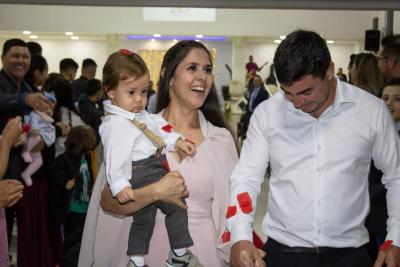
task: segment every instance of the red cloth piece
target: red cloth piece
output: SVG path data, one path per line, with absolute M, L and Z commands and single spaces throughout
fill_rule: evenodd
M 166 132 L 169 132 L 167 133 L 171 132 L 172 128 L 173 127 L 169 124 L 166 125 L 161 128 L 161 129 Z
M 391 240 L 387 240 L 380 246 L 379 250 L 381 251 L 385 251 L 392 245 L 393 241 Z
M 264 243 L 261 238 L 257 235 L 255 231 L 253 231 L 253 243 L 256 247 L 257 249 L 261 249 L 262 251 L 264 244 Z
M 239 206 L 243 213 L 247 214 L 253 211 L 252 201 L 248 192 L 244 192 L 237 195 L 237 199 L 239 204 Z
M 230 240 L 230 232 L 226 230 L 223 234 L 221 238 L 222 238 L 222 242 L 225 243 L 229 242 Z
M 228 206 L 227 213 L 226 212 L 226 217 L 227 219 L 235 215 L 237 211 L 237 207 L 235 206 Z
M 168 160 L 162 160 L 162 164 L 163 168 L 169 172 L 171 172 L 170 167 L 169 169 L 169 165 L 167 161 Z
M 119 49 L 120 53 L 124 54 L 122 55 L 130 56 L 135 55 L 135 53 L 127 49 Z
M 26 123 L 27 124 L 23 124 L 22 129 L 23 133 L 28 133 L 30 130 L 31 126 L 30 125 Z

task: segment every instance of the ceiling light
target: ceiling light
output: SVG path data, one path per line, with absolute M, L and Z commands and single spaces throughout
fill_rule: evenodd
M 279 44 L 281 43 L 281 40 L 280 39 L 276 39 L 275 41 L 274 39 L 274 43 Z
M 153 34 L 153 37 L 159 38 L 160 36 L 161 38 L 161 34 Z
M 71 40 L 79 40 L 79 37 L 77 36 L 71 36 L 71 38 L 70 36 Z
M 21 32 L 25 35 L 30 35 L 31 33 L 31 31 L 28 31 L 26 30 Z
M 65 32 L 65 35 L 70 36 L 74 35 L 74 33 L 72 32 Z
M 36 35 L 30 35 L 30 39 L 37 39 L 39 37 Z
M 205 36 L 203 35 L 199 34 L 194 36 L 197 38 L 203 38 Z
M 285 35 L 281 35 L 279 38 L 281 40 L 283 40 L 287 37 Z
M 178 40 L 177 39 L 173 39 L 173 42 L 178 42 Z
M 151 40 L 151 42 L 155 42 L 156 41 L 153 37 Z
M 327 40 L 327 44 L 334 44 L 334 40 Z
M 193 36 L 162 36 L 156 39 L 159 40 L 175 40 L 173 39 L 180 40 L 196 40 L 197 38 L 192 35 Z M 226 41 L 227 38 L 224 36 L 204 36 L 204 37 L 200 39 L 203 41 L 209 41 L 222 42 Z M 128 34 L 127 39 L 132 40 L 150 40 L 155 38 L 151 35 L 129 35 Z

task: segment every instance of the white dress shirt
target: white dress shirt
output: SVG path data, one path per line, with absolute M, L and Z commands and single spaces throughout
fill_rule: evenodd
M 368 176 L 372 156 L 376 166 L 384 173 L 383 182 L 387 189 L 388 209 L 389 214 L 387 239 L 392 240 L 395 245 L 400 246 L 400 142 L 391 117 L 384 103 L 379 99 L 354 86 L 340 81 L 336 78 L 337 85 L 334 103 L 317 118 L 298 110 L 285 99 L 282 92 L 278 92 L 271 98 L 258 106 L 253 114 L 245 142 L 241 152 L 240 159 L 231 177 L 230 205 L 237 205 L 237 214 L 229 219 L 232 244 L 240 240 L 252 240 L 252 227 L 257 197 L 260 191 L 260 186 L 264 179 L 266 168 L 269 162 L 272 170 L 269 186 L 267 213 L 263 221 L 263 230 L 268 236 L 285 245 L 308 247 L 318 246 L 341 247 L 358 247 L 368 242 L 368 233 L 363 223 L 369 211 Z M 237 204 L 237 193 L 248 192 L 251 197 L 254 211 L 245 215 Z
M 161 129 L 168 124 L 160 115 L 154 114 L 150 114 L 144 110 L 139 113 L 132 113 L 110 103 L 112 102 L 108 100 L 104 102 L 104 110 L 111 115 L 105 116 L 99 129 L 102 143 L 104 147 L 104 158 L 107 180 L 110 186 L 111 191 L 114 196 L 120 192 L 123 188 L 132 186 L 129 181 L 132 177 L 132 162 L 147 158 L 156 153 L 157 149 L 150 139 L 146 137 L 142 131 L 132 124 L 131 120 L 135 119 L 146 124 L 148 128 L 163 139 L 168 151 L 173 150 L 177 140 L 183 136 L 173 132 L 167 132 Z

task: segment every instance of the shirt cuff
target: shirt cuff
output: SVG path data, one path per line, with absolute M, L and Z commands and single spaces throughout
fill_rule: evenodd
M 175 151 L 175 145 L 179 138 L 182 138 L 182 140 L 185 140 L 183 136 L 180 134 L 174 132 L 170 132 L 172 133 L 169 133 L 167 138 L 165 140 L 166 150 L 169 151 Z
M 398 247 L 400 247 L 400 229 L 398 228 L 392 227 L 389 231 L 386 237 L 386 240 L 392 240 L 394 245 Z
M 236 223 L 232 225 L 231 232 L 231 243 L 232 245 L 239 241 L 243 240 L 247 240 L 248 241 L 253 242 L 252 234 L 253 230 L 251 224 L 249 223 L 237 223 L 236 221 Z
M 131 185 L 129 181 L 124 179 L 119 179 L 116 181 L 114 181 L 108 184 L 110 184 L 110 189 L 112 193 L 113 197 L 114 197 L 126 187 L 130 187 L 131 189 Z

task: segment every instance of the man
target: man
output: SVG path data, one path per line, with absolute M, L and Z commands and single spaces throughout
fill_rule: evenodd
M 90 80 L 94 79 L 96 74 L 97 66 L 96 62 L 92 59 L 91 58 L 87 58 L 83 60 L 82 64 L 81 77 L 77 79 L 73 82 L 74 92 L 75 98 L 77 99 L 84 93 L 86 93 L 87 87 L 87 82 Z
M 397 35 L 388 35 L 384 37 L 381 41 L 381 46 L 377 56 L 378 62 L 378 66 L 380 70 L 386 81 L 388 81 L 394 78 L 400 78 L 400 34 Z
M 2 131 L 9 120 L 14 117 L 19 116 L 23 117 L 32 109 L 38 110 L 44 112 L 50 108 L 50 101 L 40 93 L 32 93 L 32 90 L 25 81 L 24 77 L 28 70 L 30 65 L 30 53 L 25 42 L 19 39 L 9 39 L 4 43 L 1 57 L 3 68 L 0 72 L 0 132 Z M 31 189 L 26 189 L 22 198 L 18 204 L 18 216 L 20 224 L 18 226 L 18 251 L 22 251 L 24 247 L 30 244 L 30 237 L 36 233 L 28 233 L 22 230 L 28 229 L 31 222 L 23 224 L 36 216 L 31 217 L 32 211 L 27 203 L 33 203 Z M 21 180 L 20 176 L 25 166 L 25 164 L 21 156 L 21 146 L 11 148 L 9 161 L 4 177 L 8 179 L 14 179 Z M 15 208 L 7 209 L 7 224 L 8 236 L 11 236 L 12 231 Z M 30 266 L 37 266 L 32 263 L 32 259 L 26 256 L 30 252 L 18 253 L 18 258 L 24 258 L 24 261 L 30 262 Z M 44 146 L 43 140 L 35 147 L 34 151 L 40 151 Z M 18 266 L 28 266 L 19 261 L 18 261 Z M 32 254 L 37 253 L 33 249 Z
M 388 190 L 389 215 L 387 240 L 394 242 L 385 251 L 381 251 L 374 267 L 381 267 L 385 261 L 388 266 L 400 266 L 400 141 L 387 108 L 379 99 L 356 87 L 340 81 L 334 74 L 334 68 L 327 45 L 320 35 L 314 32 L 300 30 L 292 33 L 278 46 L 274 59 L 276 74 L 282 89 L 269 100 L 259 105 L 251 119 L 247 138 L 242 149 L 240 159 L 231 177 L 231 200 L 227 215 L 232 246 L 231 255 L 231 266 L 235 266 L 302 267 L 328 266 L 333 267 L 351 266 L 356 267 L 371 267 L 372 263 L 364 246 L 368 241 L 368 233 L 363 223 L 369 211 L 368 176 L 372 156 L 376 166 L 385 173 L 384 183 Z M 268 203 L 268 211 L 263 223 L 263 227 L 269 238 L 264 248 L 266 252 L 265 264 L 262 259 L 263 253 L 259 253 L 251 242 L 256 201 L 268 162 L 271 167 L 270 187 Z
M 27 46 L 29 51 L 30 51 L 31 56 L 34 55 L 42 55 L 42 48 L 40 44 L 36 42 L 30 41 L 32 42 L 27 42 Z
M 242 125 L 241 130 L 241 135 L 244 140 L 246 138 L 246 134 L 250 120 L 251 117 L 255 109 L 260 103 L 269 98 L 269 95 L 265 88 L 260 75 L 256 74 L 253 78 L 251 83 L 251 88 L 249 88 L 249 99 L 246 106 L 246 111 L 243 115 L 240 120 Z
M 61 60 L 59 65 L 60 73 L 64 78 L 66 80 L 67 80 L 71 82 L 75 79 L 77 71 L 77 70 L 79 66 L 72 58 L 65 58 Z
M 245 67 L 247 71 L 247 73 L 251 73 L 252 71 L 257 72 L 257 71 L 261 71 L 262 68 L 267 64 L 268 64 L 268 62 L 264 63 L 260 68 L 257 64 L 257 63 L 254 62 L 254 59 L 252 55 L 249 55 L 249 61 L 250 62 L 246 63 Z

